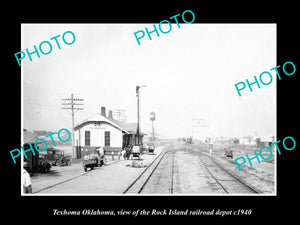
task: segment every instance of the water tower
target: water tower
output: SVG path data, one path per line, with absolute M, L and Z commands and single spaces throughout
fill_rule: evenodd
M 151 112 L 150 114 L 150 118 L 152 125 L 152 141 L 155 141 L 155 137 L 154 126 L 155 116 L 155 112 Z

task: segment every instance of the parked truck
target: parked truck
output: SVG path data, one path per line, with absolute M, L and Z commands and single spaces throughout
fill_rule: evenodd
M 93 168 L 98 166 L 98 163 L 101 167 L 104 163 L 104 149 L 98 147 L 94 149 L 93 153 L 89 154 L 90 155 L 85 155 L 83 159 L 83 167 L 85 172 L 86 172 L 88 167 L 89 168 L 92 170 Z
M 91 155 L 86 155 L 84 156 L 83 165 L 84 171 L 87 172 L 87 168 L 90 168 L 91 170 L 98 166 L 99 159 L 99 155 L 97 154 L 89 154 Z
M 26 154 L 27 158 L 26 159 L 24 154 L 24 162 L 27 162 L 28 166 L 27 171 L 30 173 L 43 172 L 41 173 L 48 172 L 49 172 L 51 167 L 50 163 L 46 156 L 39 152 L 37 151 L 34 155 L 32 151 L 28 151 Z M 25 151 L 29 149 L 33 146 L 34 146 L 34 143 L 24 143 L 23 146 Z M 36 148 L 40 149 L 39 148 L 38 145 Z

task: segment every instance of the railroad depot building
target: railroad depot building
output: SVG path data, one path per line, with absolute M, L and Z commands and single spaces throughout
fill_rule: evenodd
M 101 113 L 98 113 L 91 117 L 84 120 L 78 124 L 74 128 L 74 134 L 77 158 L 80 158 L 87 154 L 92 153 L 95 147 L 103 147 L 105 151 L 105 154 L 118 154 L 123 148 L 129 144 L 133 145 L 138 144 L 138 140 L 142 140 L 144 135 L 141 131 L 139 137 L 136 133 L 137 129 L 137 123 L 129 123 L 113 119 L 112 112 L 113 111 L 109 110 L 109 114 L 110 115 L 106 116 L 106 111 L 105 107 L 101 107 Z

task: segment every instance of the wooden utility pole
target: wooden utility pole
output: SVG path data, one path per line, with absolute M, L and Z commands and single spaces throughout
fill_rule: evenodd
M 75 144 L 74 131 L 75 123 L 74 114 L 79 110 L 83 110 L 83 108 L 79 108 L 75 106 L 79 105 L 83 105 L 83 103 L 74 103 L 77 101 L 83 101 L 83 99 L 78 98 L 74 98 L 73 92 L 70 98 L 60 99 L 63 101 L 62 106 L 63 106 L 62 109 L 64 109 L 70 113 L 72 117 L 72 156 L 73 158 L 77 158 L 78 156 L 75 148 Z M 67 110 L 71 110 L 71 112 L 69 111 Z
M 139 113 L 140 109 L 140 102 L 139 89 L 142 87 L 147 87 L 144 85 L 142 86 L 136 86 L 136 90 L 137 104 L 137 139 L 138 137 L 137 142 L 139 142 L 135 144 L 140 145 L 140 111 Z

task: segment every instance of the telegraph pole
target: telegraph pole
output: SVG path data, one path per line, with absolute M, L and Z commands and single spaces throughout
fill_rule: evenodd
M 62 109 L 64 109 L 71 114 L 72 118 L 72 156 L 73 158 L 77 158 L 77 153 L 75 147 L 74 129 L 75 125 L 74 118 L 74 114 L 79 110 L 83 110 L 83 108 L 79 107 L 75 107 L 78 105 L 83 105 L 83 103 L 74 103 L 77 101 L 83 101 L 83 99 L 78 98 L 74 98 L 73 92 L 70 98 L 60 99 L 65 102 L 62 103 Z M 69 111 L 67 110 L 71 110 L 71 112 Z
M 142 86 L 136 86 L 136 90 L 137 102 L 137 131 L 138 143 L 137 143 L 139 146 L 140 142 L 140 111 L 139 113 L 140 109 L 140 102 L 139 89 L 142 87 L 147 87 L 144 85 Z

